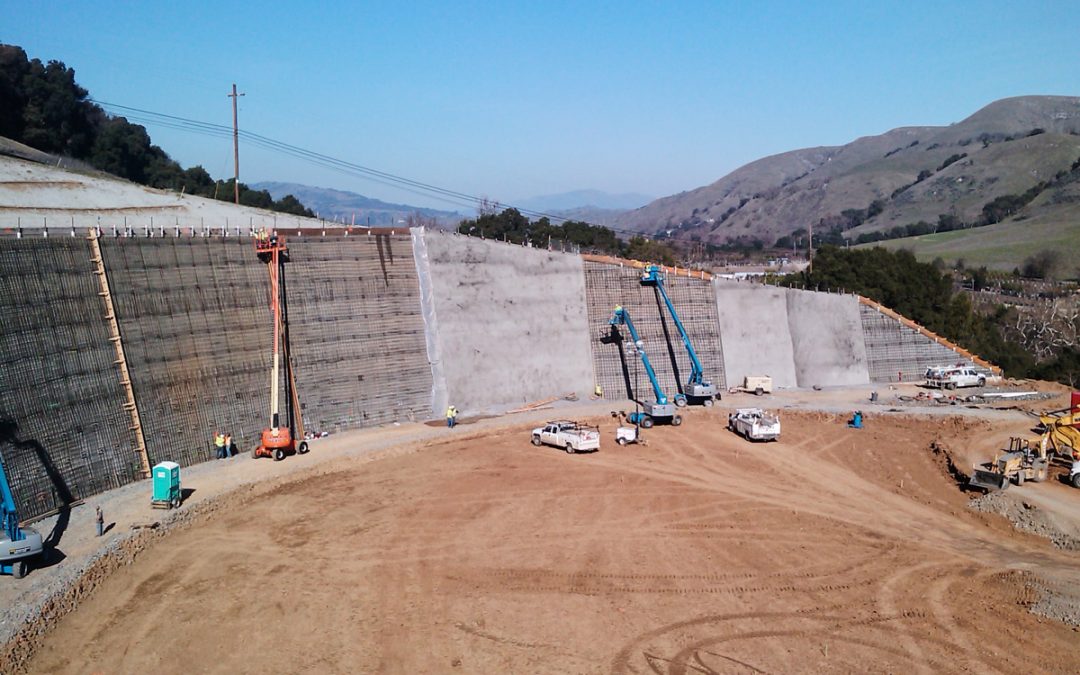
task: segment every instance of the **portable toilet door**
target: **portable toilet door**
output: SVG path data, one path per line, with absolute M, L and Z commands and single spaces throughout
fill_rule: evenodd
M 180 505 L 181 490 L 180 485 L 180 467 L 178 463 L 170 461 L 164 461 L 154 466 L 152 473 L 152 505 L 156 507 L 174 508 Z

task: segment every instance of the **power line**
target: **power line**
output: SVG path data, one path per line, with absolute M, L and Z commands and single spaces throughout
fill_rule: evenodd
M 456 205 L 471 208 L 488 201 L 484 198 L 401 176 L 344 160 L 297 146 L 256 133 L 240 130 L 237 135 L 256 146 L 351 176 L 358 177 L 411 193 Z M 129 119 L 144 123 L 212 137 L 227 138 L 237 133 L 231 127 L 123 105 L 91 99 L 90 101 Z M 550 221 L 568 222 L 574 219 L 512 205 L 494 202 L 504 207 L 516 209 L 521 214 L 531 218 L 546 218 Z M 616 233 L 639 237 L 642 233 L 581 221 L 597 227 L 604 227 Z

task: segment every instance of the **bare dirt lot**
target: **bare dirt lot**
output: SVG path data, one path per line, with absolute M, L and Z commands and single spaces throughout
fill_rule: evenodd
M 848 430 L 838 414 L 783 412 L 784 438 L 777 444 L 750 444 L 723 429 L 726 411 L 697 409 L 683 426 L 651 429 L 645 446 L 615 446 L 612 419 L 599 419 L 605 442 L 599 454 L 573 455 L 530 445 L 526 428 L 466 436 L 392 452 L 374 462 L 348 458 L 330 463 L 320 475 L 233 495 L 217 511 L 162 539 L 104 580 L 96 591 L 56 626 L 29 665 L 34 672 L 516 672 L 520 673 L 1073 672 L 1080 670 L 1080 634 L 1066 623 L 1034 615 L 1028 608 L 1046 600 L 1046 587 L 1080 596 L 1080 553 L 1054 548 L 1047 539 L 1016 531 L 999 516 L 973 511 L 929 445 L 936 440 L 963 450 L 1004 428 L 993 420 L 869 415 L 865 430 Z M 1077 500 L 1066 486 L 1044 483 L 1037 488 Z

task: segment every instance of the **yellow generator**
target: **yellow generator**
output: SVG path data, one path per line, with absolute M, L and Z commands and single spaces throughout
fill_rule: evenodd
M 1046 480 L 1049 474 L 1049 463 L 1046 452 L 1045 444 L 1037 441 L 1033 444 L 1030 440 L 1014 437 L 1010 441 L 1008 450 L 998 454 L 986 469 L 976 469 L 969 480 L 968 487 L 990 490 L 998 490 L 1007 488 L 1010 481 L 1019 486 L 1027 481 L 1042 482 Z

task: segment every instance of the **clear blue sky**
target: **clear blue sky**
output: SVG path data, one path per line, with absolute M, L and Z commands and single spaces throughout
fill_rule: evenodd
M 1028 94 L 1080 95 L 1080 2 L 473 2 L 119 2 L 4 2 L 0 41 L 24 47 L 31 58 L 63 60 L 95 99 L 221 124 L 231 124 L 230 85 L 239 84 L 241 128 L 318 152 L 454 190 L 509 202 L 530 196 L 587 188 L 662 196 L 705 185 L 753 159 L 803 147 L 838 144 L 900 126 L 950 124 L 998 98 Z M 341 188 L 392 201 L 455 208 L 241 144 L 241 181 L 278 180 Z M 147 125 L 153 140 L 186 167 L 200 163 L 217 178 L 232 175 L 232 141 Z

